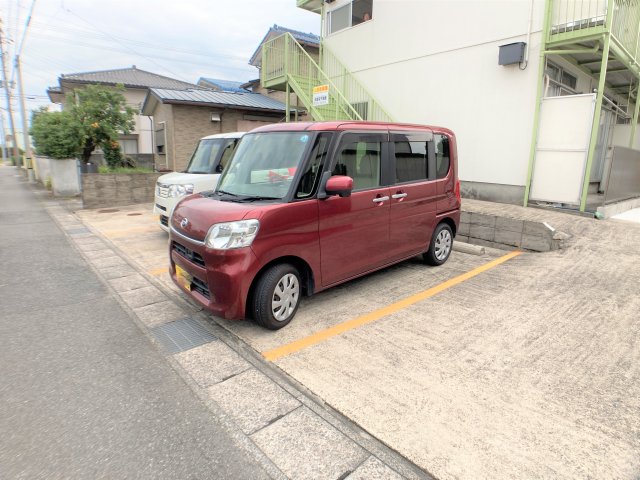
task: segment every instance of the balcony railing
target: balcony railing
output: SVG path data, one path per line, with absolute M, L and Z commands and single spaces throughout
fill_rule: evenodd
M 550 19 L 550 27 L 548 34 L 547 41 L 552 42 L 560 40 L 578 40 L 585 37 L 606 33 L 608 25 L 611 25 L 611 35 L 632 58 L 638 59 L 640 38 L 640 0 L 548 0 L 548 4 Z

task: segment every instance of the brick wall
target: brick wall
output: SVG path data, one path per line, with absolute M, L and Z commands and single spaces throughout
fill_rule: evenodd
M 153 202 L 156 182 L 161 173 L 134 173 L 130 174 L 82 174 L 82 192 L 83 208 L 97 208 Z

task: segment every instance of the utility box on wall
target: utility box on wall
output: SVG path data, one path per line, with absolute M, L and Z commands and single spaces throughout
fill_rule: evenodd
M 503 65 L 518 64 L 524 61 L 524 54 L 526 43 L 524 42 L 517 42 L 513 43 L 499 46 L 499 65 Z

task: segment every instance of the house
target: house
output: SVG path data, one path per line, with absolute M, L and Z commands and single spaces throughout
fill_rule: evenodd
M 127 104 L 139 111 L 149 89 L 153 87 L 180 90 L 199 88 L 195 85 L 190 83 L 142 70 L 133 65 L 127 68 L 66 74 L 62 74 L 58 79 L 58 86 L 50 87 L 47 92 L 51 102 L 61 104 L 64 109 L 68 93 L 88 85 L 97 85 L 114 86 L 120 84 L 125 88 L 124 94 Z M 136 158 L 142 165 L 153 159 L 153 128 L 151 118 L 142 114 L 135 114 L 135 128 L 130 134 L 121 136 L 119 141 L 124 154 Z M 96 157 L 102 155 L 97 153 Z
M 197 83 L 198 86 L 209 89 L 218 91 L 237 92 L 243 93 L 247 91 L 246 89 L 242 88 L 243 82 L 209 78 L 201 77 Z
M 169 170 L 180 171 L 186 167 L 197 142 L 202 137 L 213 134 L 240 131 L 248 131 L 259 126 L 284 121 L 286 109 L 283 103 L 260 94 L 248 92 L 221 91 L 198 89 L 183 90 L 151 88 L 143 103 L 141 113 L 153 118 L 155 141 L 154 161 L 156 170 Z
M 260 67 L 262 88 L 295 92 L 314 119 L 368 119 L 443 125 L 453 129 L 457 135 L 463 196 L 526 205 L 533 203 L 593 212 L 599 205 L 640 195 L 640 142 L 636 133 L 638 114 L 640 3 L 623 0 L 554 0 L 459 2 L 435 0 L 429 2 L 365 0 L 297 0 L 298 7 L 317 13 L 322 27 L 321 56 L 317 69 L 306 60 L 305 47 L 289 33 L 262 42 Z M 314 103 L 314 86 L 329 90 L 328 103 Z

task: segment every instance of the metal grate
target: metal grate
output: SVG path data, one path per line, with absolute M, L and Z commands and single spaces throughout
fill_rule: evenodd
M 169 354 L 173 354 L 188 350 L 210 342 L 217 339 L 214 335 L 208 331 L 196 320 L 192 318 L 184 318 L 186 319 L 171 322 L 154 328 L 151 331 L 154 336 L 162 345 Z

